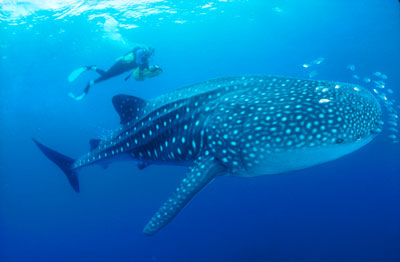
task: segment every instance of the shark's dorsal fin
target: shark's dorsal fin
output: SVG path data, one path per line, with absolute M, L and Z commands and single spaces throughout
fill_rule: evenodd
M 213 157 L 209 156 L 205 157 L 199 157 L 189 169 L 186 176 L 182 181 L 177 189 L 173 194 L 152 217 L 145 227 L 143 231 L 146 235 L 153 235 L 161 229 L 171 221 L 190 200 L 198 192 L 214 178 L 219 175 L 223 175 L 227 172 L 226 168 L 218 161 Z
M 115 109 L 119 115 L 120 117 L 120 122 L 121 124 L 125 124 L 129 122 L 130 121 L 138 119 L 143 113 L 144 107 L 146 103 L 146 101 L 140 98 L 133 96 L 120 94 L 113 97 L 112 100 Z
M 101 141 L 101 139 L 90 139 L 89 141 L 90 147 L 90 151 L 92 151 L 96 148 L 97 148 Z

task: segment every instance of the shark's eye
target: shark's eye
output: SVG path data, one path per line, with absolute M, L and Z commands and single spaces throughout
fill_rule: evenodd
M 336 139 L 335 143 L 336 141 L 336 144 L 340 144 L 344 142 L 344 139 L 340 138 Z
M 370 130 L 370 134 L 377 134 L 381 132 L 383 130 L 380 128 L 375 128 L 377 129 L 372 129 Z

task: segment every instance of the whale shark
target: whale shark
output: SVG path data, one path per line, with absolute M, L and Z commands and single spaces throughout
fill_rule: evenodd
M 226 77 L 202 82 L 169 92 L 153 99 L 147 100 L 128 95 L 117 95 L 113 97 L 112 102 L 120 118 L 120 127 L 108 138 L 90 140 L 91 151 L 76 160 L 56 152 L 33 139 L 41 151 L 63 171 L 75 192 L 80 192 L 77 171 L 82 168 L 94 164 L 104 164 L 121 158 L 139 161 L 139 169 L 151 164 L 183 165 L 188 167 L 186 175 L 171 195 L 145 225 L 143 232 L 147 235 L 153 235 L 167 225 L 196 194 L 216 177 L 226 175 L 237 177 L 250 177 L 277 174 L 303 169 L 337 159 L 362 147 L 374 139 L 382 131 L 381 109 L 379 103 L 371 93 L 361 86 L 337 82 L 264 75 Z

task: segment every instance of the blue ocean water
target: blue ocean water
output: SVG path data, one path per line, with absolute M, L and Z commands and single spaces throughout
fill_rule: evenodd
M 115 1 L 3 1 L 0 5 L 0 261 L 385 261 L 400 261 L 400 144 L 396 142 L 398 120 L 394 116 L 400 100 L 400 4 L 394 0 L 315 1 L 271 0 L 167 1 L 163 0 Z M 143 170 L 138 170 L 135 162 L 120 162 L 112 164 L 105 170 L 99 166 L 86 167 L 79 174 L 81 193 L 77 194 L 71 189 L 62 172 L 41 153 L 32 141 L 32 137 L 69 156 L 78 157 L 88 151 L 90 138 L 103 137 L 119 126 L 119 118 L 111 103 L 111 97 L 120 93 L 150 98 L 189 84 L 217 77 L 244 74 L 270 74 L 356 83 L 378 91 L 384 112 L 385 130 L 372 142 L 354 153 L 329 163 L 292 173 L 243 179 L 228 177 L 217 178 L 200 192 L 169 225 L 153 237 L 144 236 L 141 230 L 153 214 L 175 189 L 186 172 L 184 167 L 152 165 Z M 75 101 L 67 96 L 70 91 L 78 93 L 96 74 L 88 71 L 72 84 L 67 81 L 68 74 L 78 66 L 95 64 L 105 70 L 118 58 L 139 43 L 154 47 L 156 51 L 152 63 L 162 66 L 164 72 L 158 77 L 139 82 L 119 76 L 93 87 L 85 101 Z M 364 78 L 385 82 L 384 92 Z M 385 73 L 389 79 L 373 76 L 377 72 Z

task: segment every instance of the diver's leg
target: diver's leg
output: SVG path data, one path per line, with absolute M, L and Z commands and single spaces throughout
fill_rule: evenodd
M 95 65 L 89 66 L 87 66 L 88 70 L 93 70 L 100 74 L 101 76 L 99 79 L 95 80 L 95 83 L 97 83 L 108 79 L 115 76 L 119 75 L 132 69 L 132 66 L 128 64 L 126 64 L 121 61 L 118 61 L 112 65 L 107 71 L 101 70 L 103 69 L 98 69 Z
M 69 93 L 69 96 L 74 99 L 78 101 L 82 100 L 88 93 L 91 87 L 96 84 L 101 82 L 110 78 L 109 75 L 108 77 L 106 72 L 104 75 L 100 77 L 95 80 L 93 80 L 89 81 L 83 91 L 79 96 L 75 96 L 73 93 Z
M 106 75 L 106 71 L 105 71 L 101 69 L 96 68 L 95 71 L 102 76 L 105 76 Z
M 89 82 L 88 82 L 83 92 L 78 96 L 77 96 L 70 92 L 68 95 L 72 98 L 77 101 L 79 101 L 85 98 L 85 97 L 89 91 L 90 87 L 94 85 L 94 81 L 92 80 Z
M 73 93 L 69 93 L 69 96 L 74 99 L 78 101 L 82 100 L 88 93 L 91 87 L 95 84 L 105 80 L 103 77 L 97 78 L 99 79 L 89 81 L 83 91 L 79 96 L 75 96 Z
M 105 73 L 106 74 L 102 76 L 105 77 L 110 78 L 121 74 L 130 70 L 131 68 L 132 70 L 132 66 L 128 64 L 126 64 L 121 61 L 118 61 L 110 67 Z
M 102 76 L 105 76 L 107 74 L 106 71 L 101 69 L 97 68 L 97 66 L 93 65 L 89 66 L 86 66 L 87 70 L 91 70 L 95 71 Z
M 89 92 L 90 86 L 91 88 L 94 84 L 94 81 L 92 80 L 88 82 L 83 92 L 83 93 L 87 94 Z
M 98 78 L 99 79 L 89 81 L 86 86 L 84 90 L 84 94 L 85 92 L 86 94 L 90 91 L 89 90 L 92 86 L 101 82 L 108 79 L 109 77 L 102 76 Z

